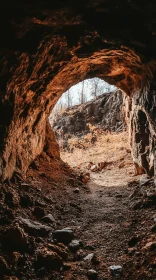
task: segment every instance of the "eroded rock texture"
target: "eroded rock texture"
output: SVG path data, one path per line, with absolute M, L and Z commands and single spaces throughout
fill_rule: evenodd
M 88 0 L 75 2 L 59 0 L 55 2 L 47 0 L 38 2 L 16 1 L 16 4 L 8 0 L 1 4 L 0 15 L 0 32 L 1 36 L 0 47 L 0 129 L 0 176 L 2 180 L 10 178 L 14 171 L 26 172 L 30 164 L 45 149 L 47 120 L 54 105 L 63 92 L 76 83 L 90 77 L 99 77 L 121 88 L 129 97 L 126 115 L 129 120 L 133 157 L 138 170 L 142 170 L 153 175 L 154 167 L 154 139 L 156 132 L 156 97 L 155 93 L 156 57 L 156 5 L 155 1 L 143 0 L 124 1 Z

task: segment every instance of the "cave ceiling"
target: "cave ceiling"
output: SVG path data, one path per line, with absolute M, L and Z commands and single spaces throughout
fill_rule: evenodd
M 118 48 L 123 45 L 132 48 L 146 59 L 153 59 L 156 54 L 156 2 L 147 0 L 122 0 L 118 1 L 114 0 L 78 1 L 50 1 L 1 1 L 0 18 L 0 30 L 1 38 L 0 45 L 1 51 L 5 50 L 16 51 L 25 51 L 31 53 L 35 53 L 39 43 L 46 34 L 50 34 L 54 36 L 58 34 L 66 37 L 69 47 L 75 46 L 80 39 L 80 38 L 90 36 L 92 32 L 97 32 L 98 36 L 94 42 L 96 49 L 111 48 Z M 91 51 L 94 51 L 94 45 Z

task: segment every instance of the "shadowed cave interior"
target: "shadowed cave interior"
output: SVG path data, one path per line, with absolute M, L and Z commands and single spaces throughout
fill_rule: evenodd
M 155 279 L 155 249 L 156 243 L 154 235 L 155 229 L 155 189 L 156 157 L 155 145 L 156 137 L 156 1 L 139 0 L 127 1 L 87 0 L 74 3 L 70 0 L 53 2 L 48 0 L 38 2 L 18 1 L 14 3 L 8 0 L 0 4 L 0 118 L 0 177 L 1 183 L 0 201 L 1 205 L 0 232 L 0 279 L 64 279 L 68 280 L 91 279 L 137 279 Z M 86 79 L 95 77 L 100 78 L 123 91 L 123 113 L 128 129 L 130 147 L 137 178 L 127 185 L 101 188 L 97 183 L 84 184 L 81 177 L 72 169 L 60 159 L 59 147 L 48 120 L 50 113 L 61 96 L 66 91 L 72 86 Z M 91 254 L 90 259 L 86 261 L 85 257 Z

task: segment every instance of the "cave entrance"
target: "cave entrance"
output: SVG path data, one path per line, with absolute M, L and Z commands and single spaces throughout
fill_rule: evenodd
M 123 185 L 123 181 L 128 182 L 134 174 L 134 168 L 131 156 L 128 140 L 128 135 L 127 128 L 123 114 L 123 94 L 120 89 L 98 78 L 93 78 L 91 79 L 87 79 L 73 86 L 63 94 L 56 104 L 49 118 L 51 126 L 55 133 L 60 149 L 61 159 L 68 164 L 74 169 L 84 175 L 84 181 L 91 178 L 99 185 L 111 186 L 112 185 Z

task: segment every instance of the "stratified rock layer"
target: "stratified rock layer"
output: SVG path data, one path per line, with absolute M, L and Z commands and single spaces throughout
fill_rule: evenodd
M 61 94 L 75 84 L 89 77 L 99 77 L 120 88 L 128 95 L 125 108 L 130 130 L 133 157 L 138 172 L 146 172 L 153 176 L 154 164 L 154 138 L 156 134 L 156 87 L 155 83 L 156 69 L 156 12 L 156 5 L 154 1 L 144 0 L 123 1 L 87 0 L 75 2 L 59 0 L 55 2 L 49 0 L 37 2 L 20 1 L 12 2 L 8 0 L 1 3 L 0 16 L 0 32 L 1 36 L 0 45 L 0 139 L 0 176 L 2 180 L 10 178 L 15 171 L 26 173 L 29 166 L 43 151 L 51 157 L 55 157 L 55 153 L 58 149 L 54 137 L 50 147 L 46 132 L 48 116 Z

